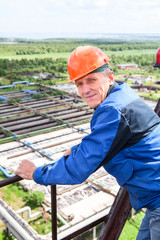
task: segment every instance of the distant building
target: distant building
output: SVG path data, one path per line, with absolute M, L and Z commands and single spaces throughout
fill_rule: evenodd
M 134 63 L 130 63 L 126 64 L 120 64 L 114 65 L 119 69 L 125 70 L 130 69 L 134 69 L 138 68 L 138 65 Z
M 42 69 L 41 71 L 40 69 L 40 78 L 44 80 L 48 80 L 52 78 L 52 74 L 50 73 L 43 73 Z
M 42 70 L 40 70 L 40 78 L 42 79 L 46 79 L 46 77 Z
M 124 80 L 133 82 L 131 83 L 134 84 L 140 84 L 138 85 L 145 83 L 145 82 L 149 82 L 153 80 L 151 76 L 144 76 L 138 75 L 128 76 L 124 75 L 123 77 L 120 77 Z

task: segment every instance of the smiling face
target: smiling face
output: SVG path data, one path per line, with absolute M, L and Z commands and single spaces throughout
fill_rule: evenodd
M 78 91 L 80 95 L 90 108 L 95 108 L 99 106 L 99 104 L 103 102 L 107 95 L 108 90 L 111 85 L 112 85 L 114 81 L 113 76 L 114 76 L 113 72 L 110 72 L 107 74 L 103 72 L 98 72 L 96 73 L 91 73 L 75 81 L 75 85 L 77 86 Z

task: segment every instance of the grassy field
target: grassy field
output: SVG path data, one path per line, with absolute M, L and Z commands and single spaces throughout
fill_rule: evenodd
M 5 55 L 1 54 L 3 55 L 0 54 L 0 58 L 3 59 L 15 59 L 19 60 L 24 58 L 29 59 L 44 58 L 51 58 L 55 59 L 60 58 L 68 58 L 70 54 L 70 52 L 62 52 L 60 53 L 54 53 L 40 54 L 24 55 Z
M 0 58 L 3 59 L 15 59 L 19 60 L 23 58 L 29 59 L 42 58 L 51 58 L 55 59 L 60 58 L 68 58 L 71 52 L 61 52 L 59 53 L 54 53 L 38 54 L 26 55 L 28 54 L 22 55 L 15 55 L 17 54 L 12 55 L 1 53 L 0 54 Z M 124 56 L 133 55 L 150 54 L 156 54 L 156 50 L 152 50 L 148 49 L 149 50 L 136 50 L 112 51 L 108 51 L 105 53 L 109 56 L 111 56 L 113 54 L 117 56 L 124 55 Z
M 133 217 L 128 220 L 127 221 L 120 236 L 119 240 L 135 240 L 138 233 L 139 227 L 140 229 L 141 222 L 144 216 L 144 212 L 141 211 L 136 213 Z

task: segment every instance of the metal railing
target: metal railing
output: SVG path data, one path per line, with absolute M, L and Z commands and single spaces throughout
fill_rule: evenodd
M 120 234 L 127 219 L 129 215 L 131 210 L 131 206 L 128 193 L 125 189 L 120 188 L 120 189 L 117 195 L 109 213 L 106 217 L 102 217 L 85 226 L 80 229 L 76 230 L 62 239 L 60 240 L 65 240 L 74 238 L 103 222 L 104 222 L 102 229 L 98 238 L 99 240 L 103 240 L 107 239 L 112 240 L 118 240 Z M 52 240 L 57 240 L 57 210 L 56 189 L 56 185 L 52 185 L 51 188 L 51 207 L 52 229 Z M 5 186 L 19 181 L 23 179 L 22 178 L 18 176 L 14 176 L 0 181 L 0 188 Z M 155 108 L 155 111 L 160 118 L 160 98 Z
M 52 185 L 51 188 L 51 210 L 52 228 L 52 240 L 57 240 L 57 210 L 56 189 L 56 185 Z M 75 231 L 69 235 L 60 240 L 64 240 L 71 239 L 78 236 L 83 233 L 96 226 L 103 222 L 104 222 L 105 218 L 105 216 L 97 220 L 93 221 L 84 227 Z M 14 176 L 14 177 L 7 178 L 3 180 L 0 181 L 0 188 L 16 182 L 23 180 L 24 179 L 18 176 Z

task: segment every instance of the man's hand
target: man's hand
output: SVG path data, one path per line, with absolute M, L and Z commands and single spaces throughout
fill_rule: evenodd
M 67 149 L 63 155 L 64 156 L 70 155 L 72 151 L 70 150 L 72 149 L 68 149 L 68 151 Z
M 14 173 L 19 176 L 25 179 L 32 180 L 33 180 L 33 174 L 36 168 L 36 166 L 31 162 L 27 160 L 22 160 L 22 161 L 19 165 L 17 169 L 16 169 Z

